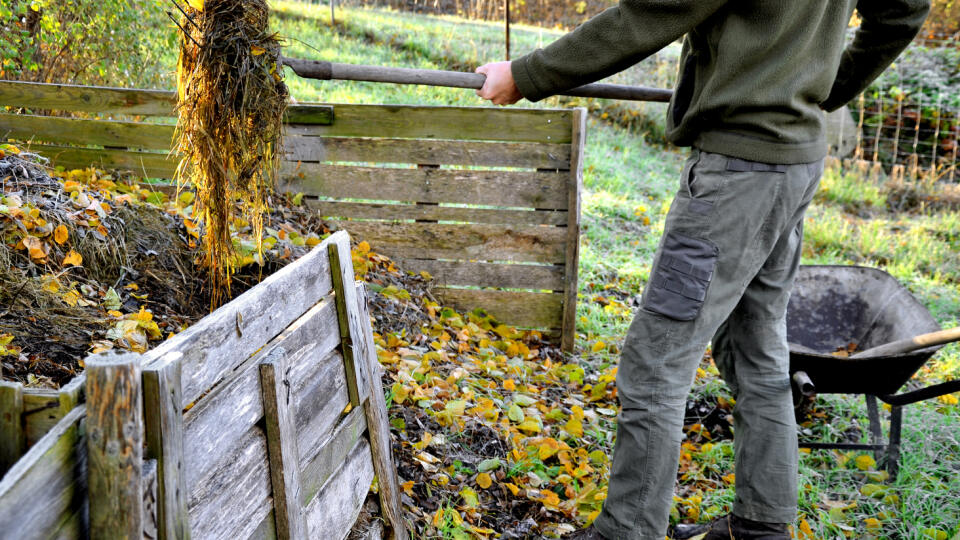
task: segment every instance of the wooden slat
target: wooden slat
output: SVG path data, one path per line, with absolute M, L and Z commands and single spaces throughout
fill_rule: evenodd
M 176 97 L 172 91 L 128 89 L 88 86 L 51 84 L 8 81 L 0 81 L 0 104 L 7 106 L 107 114 L 152 115 L 172 116 Z
M 86 378 L 86 374 L 80 374 L 74 378 L 60 389 L 58 397 L 59 399 L 59 413 L 61 417 L 64 416 L 75 407 L 82 403 L 84 399 L 85 384 Z
M 341 352 L 343 356 L 345 373 L 351 405 L 358 408 L 361 403 L 361 395 L 366 395 L 367 368 L 366 364 L 356 359 L 363 359 L 368 345 L 363 340 L 363 325 L 368 325 L 370 320 L 361 320 L 357 306 L 353 267 L 349 239 L 346 237 L 341 237 L 328 246 L 330 261 L 330 269 L 334 287 L 341 341 Z
M 23 421 L 23 388 L 21 384 L 12 382 L 0 381 L 0 479 L 4 472 L 15 464 L 26 450 L 26 438 Z
M 145 459 L 143 463 L 142 472 L 142 505 L 143 525 L 142 538 L 145 540 L 154 540 L 158 538 L 159 523 L 158 514 L 158 508 L 157 461 L 154 459 Z
M 502 264 L 412 259 L 397 259 L 393 261 L 403 270 L 417 273 L 425 271 L 431 275 L 433 284 L 440 286 L 465 286 L 562 291 L 564 283 L 564 266 L 556 265 Z
M 567 191 L 567 173 L 509 171 L 432 169 L 407 169 L 326 165 L 311 163 L 297 165 L 282 167 L 280 188 L 288 192 L 334 198 L 342 198 L 466 204 L 547 209 L 566 209 L 568 204 Z
M 489 107 L 463 107 L 392 105 L 334 104 L 335 121 L 329 126 L 295 125 L 288 126 L 288 133 L 301 135 L 402 137 L 413 138 L 461 140 L 495 140 L 501 141 L 570 143 L 572 111 L 567 110 L 505 109 Z M 299 121 L 294 114 L 290 114 L 289 122 Z
M 501 322 L 513 326 L 545 329 L 559 328 L 562 323 L 563 294 L 547 294 L 469 289 L 435 288 L 433 293 L 441 303 L 459 310 L 469 311 L 479 307 L 484 309 Z
M 307 203 L 320 217 L 333 217 L 357 219 L 396 220 L 423 220 L 474 223 L 497 224 L 551 225 L 567 225 L 568 219 L 565 211 L 509 210 L 502 209 L 470 208 L 429 205 L 358 203 L 314 200 L 308 198 Z
M 361 508 L 374 476 L 374 472 L 369 445 L 365 439 L 361 438 L 359 443 L 347 457 L 339 469 L 328 481 L 321 493 L 307 506 L 308 538 L 341 540 L 347 536 Z
M 311 373 L 309 377 L 299 380 L 299 389 L 295 392 L 296 406 L 296 423 L 298 427 L 298 447 L 300 451 L 301 465 L 304 466 L 314 458 L 328 435 L 342 419 L 342 413 L 350 403 L 344 364 L 340 351 L 333 351 L 319 362 L 320 369 Z
M 59 403 L 59 395 L 56 390 L 48 389 L 33 389 L 24 389 L 23 400 L 23 421 L 27 447 L 32 446 L 50 430 L 61 418 Z
M 367 386 L 371 388 L 369 396 L 364 407 L 374 468 L 379 482 L 379 496 L 381 503 L 381 510 L 386 522 L 391 526 L 393 540 L 406 540 L 408 536 L 402 516 L 401 494 L 391 448 L 390 427 L 381 378 L 382 369 L 377 358 L 367 301 L 367 295 L 363 283 L 358 283 L 356 288 L 358 309 L 361 318 L 364 322 L 362 338 L 367 345 L 364 349 L 366 358 L 358 357 L 358 361 L 366 362 L 368 367 L 366 371 L 369 378 Z
M 196 483 L 189 479 L 190 495 L 188 501 L 191 533 L 194 538 L 233 540 L 240 538 L 247 538 L 257 530 L 260 524 L 273 508 L 271 481 L 267 462 L 268 458 L 265 434 L 260 426 L 254 425 L 237 440 L 236 444 L 221 449 L 217 466 L 205 481 Z
M 40 144 L 29 145 L 29 150 L 50 159 L 53 166 L 61 166 L 66 169 L 72 169 L 94 167 L 106 170 L 129 170 L 141 175 L 152 178 L 172 178 L 178 162 L 172 158 L 168 158 L 166 153 L 156 153 L 106 149 L 90 149 Z
M 147 443 L 146 456 L 157 461 L 158 473 L 158 536 L 161 540 L 190 538 L 189 522 L 187 511 L 187 487 L 184 476 L 183 429 L 181 377 L 182 364 L 179 360 L 182 353 L 171 353 L 172 358 L 156 367 L 146 367 L 143 372 L 145 430 Z
M 574 119 L 572 129 L 572 154 L 568 192 L 569 201 L 568 206 L 567 241 L 565 251 L 565 276 L 561 344 L 561 350 L 573 353 L 576 335 L 576 308 L 578 289 L 579 241 L 580 225 L 580 199 L 583 181 L 583 157 L 585 145 L 587 111 L 579 107 L 574 113 Z
M 0 481 L 0 529 L 3 537 L 24 540 L 55 538 L 87 538 L 85 510 L 87 500 L 85 440 L 81 423 L 87 412 L 82 406 L 74 409 L 55 426 L 14 465 Z
M 526 226 L 481 225 L 466 226 L 447 224 L 370 222 L 330 220 L 330 224 L 346 230 L 358 240 L 366 240 L 377 251 L 393 258 L 402 259 L 416 258 L 427 259 L 472 260 L 550 263 L 561 263 L 565 261 L 564 250 L 566 240 L 565 229 L 556 227 Z
M 183 406 L 191 403 L 249 358 L 256 350 L 269 341 L 318 302 L 332 290 L 327 250 L 327 246 L 343 238 L 347 238 L 346 234 L 334 234 L 298 260 L 271 275 L 258 285 L 204 318 L 198 323 L 147 353 L 148 360 L 157 359 L 172 352 L 180 351 L 183 355 Z
M 284 139 L 285 160 L 326 162 L 409 163 L 428 163 L 447 165 L 489 166 L 552 169 L 570 169 L 570 144 L 456 141 L 415 139 L 316 137 L 290 136 Z
M 36 83 L 12 81 L 0 81 L 0 104 L 15 107 L 104 114 L 156 116 L 173 116 L 177 95 L 171 91 Z M 330 124 L 333 118 L 333 107 L 325 104 L 296 104 L 288 107 L 288 116 L 291 121 L 313 124 Z
M 36 141 L 61 144 L 119 146 L 152 150 L 170 151 L 174 126 L 134 122 L 79 119 L 30 115 L 0 114 L 0 133 L 6 133 L 8 138 L 27 141 Z
M 297 445 L 297 435 L 293 415 L 292 382 L 290 378 L 290 363 L 283 346 L 278 346 L 271 351 L 259 366 L 268 449 L 269 462 L 278 537 L 284 539 L 305 539 L 306 525 L 301 502 L 300 457 Z
M 105 354 L 86 357 L 87 392 L 86 413 L 90 534 L 92 538 L 136 538 L 143 536 L 143 497 L 142 458 L 143 436 L 141 374 L 138 355 L 133 353 L 119 355 Z
M 303 465 L 301 479 L 302 485 L 301 502 L 305 507 L 310 503 L 335 472 L 342 466 L 345 459 L 361 439 L 366 430 L 366 420 L 365 413 L 361 407 L 350 411 L 336 426 L 319 446 L 319 451 L 308 462 Z

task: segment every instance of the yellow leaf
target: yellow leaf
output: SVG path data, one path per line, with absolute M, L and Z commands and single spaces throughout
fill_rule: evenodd
M 515 387 L 515 382 L 511 379 L 507 379 L 503 381 L 503 385 L 504 389 L 511 392 L 515 390 L 516 386 Z
M 356 251 L 361 254 L 365 254 L 369 252 L 371 248 L 370 244 L 369 243 L 365 241 L 361 241 L 356 247 Z
M 876 464 L 874 458 L 868 455 L 863 454 L 856 457 L 855 462 L 856 467 L 862 471 L 867 471 L 873 468 Z
M 476 480 L 477 485 L 483 489 L 488 489 L 492 484 L 492 479 L 488 473 L 478 473 Z
M 65 303 L 72 307 L 76 307 L 80 298 L 80 293 L 75 290 L 71 290 L 64 294 L 62 298 Z
M 730 474 L 722 476 L 722 480 L 726 483 L 732 485 L 735 483 L 735 473 L 730 473 Z
M 66 266 L 68 265 L 77 266 L 81 266 L 83 261 L 82 256 L 75 251 L 71 249 L 64 258 L 62 264 Z
M 578 438 L 583 436 L 583 430 L 582 421 L 575 417 L 571 417 L 566 424 L 564 429 L 573 436 Z
M 516 485 L 512 483 L 505 483 L 506 486 L 511 492 L 514 496 L 517 496 L 520 490 L 520 488 Z
M 30 236 L 23 239 L 23 244 L 28 250 L 29 256 L 33 259 L 40 261 L 46 258 L 47 252 L 47 246 L 38 238 Z
M 263 48 L 255 45 L 251 47 L 251 54 L 255 56 L 263 55 L 266 51 L 267 50 Z
M 552 438 L 545 438 L 540 444 L 538 448 L 538 456 L 541 461 L 545 461 L 558 452 L 560 448 L 559 442 Z
M 204 7 L 204 0 L 187 0 L 187 3 L 194 9 L 198 11 L 203 11 Z
M 874 518 L 867 518 L 863 520 L 868 531 L 875 533 L 879 531 L 881 527 L 881 523 L 878 519 Z
M 595 353 L 602 351 L 606 348 L 606 344 L 602 341 L 596 341 L 592 347 L 592 351 Z
M 67 240 L 69 235 L 66 227 L 61 224 L 55 229 L 54 234 L 54 238 L 57 244 L 63 245 Z

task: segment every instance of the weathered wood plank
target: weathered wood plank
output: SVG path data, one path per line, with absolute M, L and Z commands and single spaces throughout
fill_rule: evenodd
M 409 537 L 402 516 L 401 493 L 397 477 L 397 470 L 392 456 L 389 421 L 381 379 L 381 367 L 377 358 L 367 301 L 367 294 L 363 283 L 358 283 L 356 288 L 358 309 L 360 316 L 367 324 L 363 325 L 363 339 L 367 344 L 365 357 L 357 360 L 367 362 L 368 386 L 371 390 L 364 408 L 368 430 L 368 434 L 375 473 L 379 481 L 379 492 L 381 510 L 392 531 L 392 540 L 405 540 Z
M 120 537 L 131 538 L 141 537 L 143 532 L 143 496 L 142 461 L 143 432 L 140 358 L 137 354 L 104 355 L 86 357 L 87 391 L 86 414 L 88 467 L 90 536 L 94 538 Z
M 190 493 L 188 503 L 191 532 L 194 538 L 232 540 L 249 537 L 259 528 L 260 524 L 273 509 L 272 492 L 265 435 L 260 425 L 254 425 L 232 445 L 221 449 L 217 466 L 204 482 L 188 477 Z
M 335 121 L 328 126 L 297 125 L 292 123 L 298 120 L 294 115 L 290 115 L 287 133 L 294 135 L 335 136 L 345 137 L 364 136 L 462 140 L 494 140 L 501 141 L 570 143 L 572 111 L 566 110 L 504 109 L 488 107 L 465 107 L 349 104 L 334 104 Z
M 332 217 L 356 219 L 395 220 L 420 220 L 468 223 L 530 225 L 567 225 L 568 219 L 565 211 L 552 211 L 470 208 L 431 205 L 417 204 L 388 204 L 323 201 L 308 198 L 305 202 L 321 217 Z
M 260 378 L 258 364 L 282 347 L 292 369 L 289 377 L 295 403 L 298 443 L 301 453 L 312 451 L 314 439 L 319 438 L 334 424 L 347 402 L 342 363 L 337 356 L 330 357 L 339 342 L 335 303 L 329 295 L 234 371 L 235 375 L 223 381 L 184 415 L 185 474 L 192 484 L 208 482 L 223 460 L 230 459 L 230 452 L 223 450 L 232 448 L 263 415 Z
M 278 537 L 284 539 L 300 539 L 306 537 L 306 524 L 301 503 L 300 456 L 297 445 L 297 435 L 293 415 L 294 404 L 292 394 L 291 368 L 285 351 L 281 345 L 271 351 L 261 362 L 259 366 L 268 449 L 269 462 Z
M 154 540 L 158 538 L 158 518 L 157 507 L 158 497 L 157 474 L 157 461 L 154 459 L 145 459 L 143 463 L 142 474 L 142 505 L 143 525 L 142 538 L 145 540 Z
M 60 389 L 59 394 L 59 413 L 61 417 L 65 416 L 69 411 L 84 401 L 84 390 L 86 378 L 85 374 L 81 373 Z
M 583 178 L 583 159 L 586 136 L 586 125 L 587 111 L 581 107 L 574 111 L 572 131 L 572 153 L 568 191 L 569 202 L 568 206 L 567 241 L 565 251 L 565 278 L 562 322 L 561 349 L 567 352 L 573 352 L 576 335 L 576 308 L 578 289 L 579 244 L 580 222 L 580 206 Z
M 336 540 L 342 540 L 349 532 L 358 515 L 374 476 L 374 472 L 369 445 L 365 439 L 361 438 L 359 443 L 344 461 L 337 473 L 332 476 L 316 498 L 308 506 L 306 511 L 307 515 L 309 537 Z
M 0 104 L 16 107 L 111 114 L 150 115 L 169 116 L 173 114 L 176 97 L 174 91 L 148 90 L 57 84 L 51 84 L 9 81 L 0 81 Z
M 62 417 L 59 405 L 59 395 L 57 391 L 52 389 L 44 389 L 30 388 L 23 391 L 23 422 L 26 439 L 27 448 L 33 445 L 49 431 Z
M 191 538 L 187 510 L 187 487 L 184 476 L 183 431 L 181 376 L 182 365 L 179 361 L 182 353 L 171 353 L 172 358 L 158 367 L 146 367 L 143 372 L 144 406 L 147 447 L 146 456 L 157 461 L 158 473 L 158 538 L 166 540 Z
M 23 418 L 23 388 L 21 384 L 12 382 L 0 381 L 0 477 L 17 462 L 27 449 Z
M 87 538 L 86 506 L 87 501 L 85 436 L 81 421 L 87 413 L 84 407 L 76 407 L 59 422 L 10 469 L 0 480 L 0 530 L 5 538 L 15 538 L 19 540 L 45 539 L 50 537 L 73 538 Z
M 304 466 L 314 458 L 325 439 L 342 418 L 342 413 L 350 402 L 343 358 L 338 350 L 330 353 L 318 363 L 320 368 L 308 377 L 296 381 L 299 387 L 295 393 L 296 405 L 295 416 L 298 429 L 298 447 L 300 451 L 301 465 Z M 361 396 L 361 402 L 366 396 Z
M 147 361 L 161 362 L 164 355 L 178 351 L 182 353 L 183 371 L 183 406 L 193 402 L 250 357 L 256 350 L 276 336 L 332 290 L 327 250 L 327 246 L 341 238 L 347 238 L 345 232 L 333 235 L 295 262 L 270 275 L 261 283 L 204 318 L 198 323 L 147 353 Z
M 369 321 L 360 321 L 356 301 L 356 292 L 353 283 L 353 268 L 349 242 L 349 238 L 342 238 L 328 246 L 331 272 L 335 294 L 341 343 L 341 348 L 350 402 L 355 408 L 360 406 L 361 394 L 365 394 L 366 368 L 357 361 L 365 351 L 365 345 L 360 339 L 363 324 L 369 324 Z
M 396 265 L 404 270 L 417 273 L 425 271 L 431 275 L 433 283 L 438 286 L 463 286 L 562 291 L 564 284 L 564 266 L 558 265 L 505 264 L 445 261 L 418 259 L 394 259 Z
M 356 408 L 347 413 L 334 428 L 328 431 L 328 435 L 318 446 L 318 452 L 302 465 L 301 483 L 302 481 L 301 504 L 307 507 L 331 477 L 343 464 L 345 459 L 361 439 L 367 428 L 365 413 L 362 408 Z
M 249 536 L 249 540 L 276 540 L 277 537 L 276 532 L 276 524 L 273 510 L 271 510 L 261 522 L 255 531 Z
M 285 164 L 281 171 L 280 189 L 293 193 L 301 192 L 321 197 L 486 205 L 493 206 L 550 209 L 567 209 L 567 172 L 490 171 L 486 170 L 388 168 L 330 165 L 311 163 Z
M 347 231 L 355 238 L 368 241 L 375 250 L 396 259 L 433 259 L 557 263 L 565 262 L 564 248 L 566 243 L 565 228 L 556 227 L 489 225 L 473 225 L 468 227 L 452 224 L 368 222 L 356 221 L 330 220 L 329 223 Z
M 315 137 L 291 136 L 284 139 L 284 158 L 293 161 L 391 163 L 430 163 L 444 165 L 489 166 L 552 169 L 570 169 L 570 144 L 430 140 L 424 139 L 403 139 L 343 137 Z
M 152 150 L 170 150 L 174 130 L 174 126 L 147 123 L 81 119 L 20 114 L 0 114 L 0 133 L 6 133 L 8 138 L 60 144 L 119 146 Z
M 172 178 L 177 164 L 176 159 L 168 158 L 166 153 L 154 152 L 143 152 L 107 149 L 91 149 L 39 144 L 33 144 L 28 148 L 32 151 L 50 159 L 53 166 L 61 166 L 67 169 L 94 167 L 106 170 L 127 170 L 152 178 Z
M 12 81 L 0 81 L 0 104 L 31 109 L 49 109 L 62 111 L 120 115 L 169 116 L 175 115 L 176 94 L 171 91 L 36 83 Z M 330 124 L 333 118 L 333 107 L 325 104 L 298 104 L 288 107 L 288 116 L 291 121 L 314 124 Z
M 562 321 L 562 305 L 564 296 L 560 294 L 547 294 L 490 290 L 443 288 L 439 287 L 432 290 L 441 304 L 460 310 L 469 311 L 479 307 L 485 309 L 488 313 L 501 322 L 513 326 L 542 329 L 560 328 Z

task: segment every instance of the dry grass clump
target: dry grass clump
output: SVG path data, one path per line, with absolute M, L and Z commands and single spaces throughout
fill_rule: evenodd
M 217 306 L 230 296 L 230 281 L 238 262 L 238 255 L 230 237 L 230 224 L 238 212 L 253 226 L 259 252 L 261 248 L 263 217 L 268 210 L 278 168 L 282 116 L 289 99 L 279 63 L 280 39 L 268 31 L 268 9 L 266 0 L 190 0 L 181 23 L 181 48 L 178 69 L 178 124 L 175 148 L 183 157 L 177 171 L 178 184 L 193 184 L 197 193 L 195 212 L 203 227 L 203 264 L 209 272 L 212 305 Z

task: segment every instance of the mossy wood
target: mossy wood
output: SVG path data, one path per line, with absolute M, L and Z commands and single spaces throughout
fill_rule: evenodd
M 81 538 L 102 531 L 138 530 L 150 538 L 344 538 L 353 526 L 375 475 L 379 477 L 382 513 L 397 539 L 405 539 L 382 387 L 364 295 L 356 292 L 347 233 L 337 232 L 300 259 L 148 353 L 109 360 L 87 358 L 86 403 L 74 407 L 19 460 L 0 483 L 0 531 L 14 531 L 17 538 Z M 50 410 L 76 403 L 84 396 L 80 385 L 69 385 L 62 390 Z M 354 364 L 345 363 L 343 342 L 349 342 Z M 15 395 L 18 387 L 6 384 L 2 396 Z M 30 522 L 23 522 L 23 506 L 31 508 Z M 139 455 L 141 435 L 146 443 L 143 455 Z
M 575 336 L 580 194 L 586 111 L 336 104 L 300 104 L 289 107 L 286 117 L 286 162 L 281 163 L 280 190 L 305 194 L 306 204 L 386 255 L 403 261 L 406 269 L 436 274 L 438 295 L 453 299 L 461 309 L 483 308 L 501 317 L 502 322 L 561 334 L 563 348 L 571 351 Z M 83 87 L 0 81 L 0 105 L 92 113 L 111 119 L 76 119 L 0 114 L 0 130 L 14 138 L 34 141 L 32 148 L 68 169 L 89 166 L 129 169 L 152 178 L 171 178 L 177 161 L 166 156 L 174 128 L 169 119 L 175 98 L 172 92 Z M 195 398 L 193 381 L 184 381 L 188 401 Z M 172 188 L 157 185 L 156 189 L 172 192 Z M 480 303 L 493 301 L 504 301 L 503 305 Z

